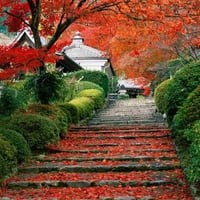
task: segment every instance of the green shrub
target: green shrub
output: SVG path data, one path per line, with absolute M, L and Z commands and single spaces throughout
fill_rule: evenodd
M 192 60 L 186 57 L 179 57 L 168 61 L 167 65 L 163 63 L 163 65 L 161 62 L 159 69 L 155 75 L 155 77 L 153 81 L 151 83 L 151 87 L 152 91 L 155 91 L 155 88 L 161 83 L 166 80 L 171 78 L 176 72 L 177 71 L 181 68 L 189 64 Z
M 79 116 L 77 107 L 72 104 L 71 104 L 67 102 L 66 103 L 62 103 L 58 104 L 58 107 L 64 112 L 68 115 L 69 115 L 69 122 L 73 124 L 77 124 L 79 120 Z
M 58 73 L 55 72 L 49 73 L 50 72 L 39 75 L 36 75 L 29 78 L 26 83 L 25 86 L 26 90 L 30 91 L 35 100 L 40 102 L 43 104 L 50 104 L 55 102 L 64 101 L 68 93 L 67 86 L 64 80 Z
M 87 81 L 92 82 L 97 84 L 104 89 L 104 90 L 106 97 L 109 91 L 109 78 L 107 74 L 103 72 L 97 71 L 81 70 L 79 71 L 70 73 L 66 76 L 69 78 L 75 77 L 77 80 L 81 79 L 81 81 Z
M 54 121 L 49 119 L 49 118 L 36 114 L 30 114 L 18 113 L 14 115 L 13 115 L 7 120 L 7 124 L 6 127 L 10 129 L 14 130 L 22 134 L 27 141 L 31 149 L 42 149 L 47 148 L 49 144 L 56 143 L 59 139 L 59 130 L 56 125 Z
M 77 108 L 79 117 L 79 120 L 81 120 L 91 115 L 92 112 L 93 114 L 94 106 L 94 102 L 91 98 L 85 97 L 78 97 L 80 98 L 76 98 L 70 101 L 69 103 L 73 105 Z
M 24 80 L 20 80 L 15 82 L 11 82 L 13 83 L 9 84 L 9 87 L 13 88 L 17 90 L 23 90 L 24 89 L 24 85 L 26 81 L 25 78 Z
M 24 90 L 26 94 L 26 96 L 30 103 L 31 102 L 36 102 L 39 100 L 37 99 L 36 98 L 36 84 L 37 76 L 35 75 L 30 75 L 26 77 L 24 81 Z
M 104 95 L 105 97 L 105 94 L 104 89 L 97 84 L 92 82 L 86 81 L 77 81 L 76 79 L 72 78 L 65 78 L 65 81 L 67 85 L 68 91 L 69 89 L 68 95 L 65 99 L 65 101 L 69 101 L 73 99 L 76 95 L 78 93 L 83 90 L 88 89 L 97 89 L 101 91 Z
M 94 109 L 98 109 L 102 108 L 102 107 L 104 103 L 104 97 L 103 93 L 99 90 L 95 89 L 88 89 L 80 91 L 77 95 L 77 97 L 88 97 L 93 99 L 94 103 Z
M 26 97 L 23 92 L 10 87 L 4 87 L 0 96 L 0 116 L 8 116 L 10 115 L 18 109 L 23 108 L 25 108 L 27 104 L 27 101 Z
M 40 114 L 42 116 L 48 117 L 50 119 L 54 121 L 59 129 L 60 135 L 61 137 L 65 137 L 68 131 L 69 124 L 68 115 L 64 112 L 58 107 L 53 105 L 37 104 L 32 104 L 28 106 L 27 112 L 34 114 Z
M 200 142 L 200 120 L 198 120 L 193 126 L 192 128 L 185 130 L 184 134 L 191 143 L 184 153 L 186 155 L 185 158 L 184 162 L 185 164 L 185 169 L 186 175 L 188 179 L 190 182 L 199 183 L 200 181 Z
M 183 104 L 179 109 L 173 120 L 172 125 L 172 130 L 173 134 L 175 134 L 183 132 L 184 129 L 192 127 L 192 126 L 195 122 L 196 121 L 200 119 L 200 86 L 198 86 L 194 91 L 190 93 L 186 100 L 185 100 Z
M 182 68 L 178 71 L 176 72 L 174 77 L 173 77 L 172 81 L 170 81 L 165 97 L 166 107 L 167 120 L 170 126 L 172 121 L 172 120 L 178 109 L 183 103 L 186 98 L 187 98 L 188 94 L 194 90 L 200 83 L 200 62 L 196 62 L 198 63 L 192 63 Z
M 78 93 L 83 90 L 90 89 L 96 89 L 100 91 L 105 95 L 104 93 L 104 89 L 97 84 L 92 82 L 86 81 L 79 81 L 81 82 L 77 82 L 76 91 L 76 93 Z
M 0 135 L 0 182 L 7 178 L 8 178 L 8 176 L 14 172 L 17 165 L 16 153 L 16 149 L 14 145 L 10 144 L 6 139 L 6 138 Z
M 168 88 L 169 82 L 170 84 L 171 79 L 168 79 L 164 81 L 157 86 L 155 90 L 154 97 L 156 106 L 159 112 L 164 113 L 165 113 L 165 101 L 164 97 Z
M 5 129 L 0 129 L 0 135 L 1 135 L 6 138 L 7 141 L 9 141 L 9 143 L 15 146 L 17 151 L 16 156 L 18 163 L 20 163 L 27 160 L 30 156 L 31 155 L 31 151 L 29 146 L 27 142 L 23 136 L 19 133 L 13 130 Z
M 184 134 L 188 141 L 192 142 L 190 143 L 197 142 L 200 144 L 200 118 L 197 120 L 196 120 L 193 126 L 189 128 L 184 131 Z

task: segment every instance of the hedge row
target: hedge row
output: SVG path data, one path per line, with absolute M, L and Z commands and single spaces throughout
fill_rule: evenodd
M 200 143 L 200 120 L 197 120 L 192 127 L 193 128 L 187 129 L 185 130 L 184 134 L 186 137 L 190 142 L 190 144 L 184 153 L 184 166 L 187 177 L 190 182 L 196 183 L 200 183 Z
M 66 137 L 70 125 L 79 123 L 79 121 L 88 117 L 97 109 L 101 108 L 103 105 L 105 97 L 105 91 L 97 84 L 83 81 L 77 83 L 78 86 L 74 92 L 72 100 L 68 102 L 66 101 L 58 101 L 53 104 L 49 104 L 59 96 L 50 96 L 44 100 L 45 104 L 38 103 L 34 102 L 35 97 L 32 97 L 28 105 L 27 101 L 25 106 L 19 106 L 21 102 L 20 101 L 18 89 L 19 89 L 25 93 L 21 83 L 19 88 L 13 85 L 6 88 L 4 93 L 2 93 L 0 101 L 0 107 L 6 105 L 9 112 L 5 113 L 2 110 L 2 116 L 0 122 L 0 182 L 7 178 L 8 176 L 16 171 L 17 164 L 25 161 L 29 159 L 32 151 L 46 149 L 50 146 L 48 145 L 57 143 L 61 137 Z M 33 79 L 35 82 L 35 77 L 28 80 L 31 86 Z M 27 86 L 27 82 L 23 80 L 23 84 Z M 55 79 L 50 76 L 51 82 Z M 39 101 L 43 103 L 43 100 Z
M 94 102 L 94 108 L 97 109 L 102 108 L 102 107 L 104 103 L 104 96 L 102 92 L 100 90 L 96 89 L 85 89 L 87 90 L 83 90 L 79 92 L 76 96 L 79 97 L 87 97 L 91 98 Z
M 36 104 L 32 104 L 28 107 L 27 112 L 34 114 L 40 114 L 42 116 L 47 117 L 55 122 L 56 125 L 59 130 L 59 133 L 61 137 L 65 137 L 65 135 L 68 130 L 69 126 L 69 121 L 68 123 L 69 118 L 69 114 L 68 114 L 58 107 L 54 105 Z
M 167 120 L 171 130 L 172 135 L 175 139 L 177 145 L 179 146 L 180 152 L 179 152 L 183 159 L 183 166 L 189 181 L 196 183 L 200 183 L 200 161 L 199 157 L 200 141 L 200 81 L 200 62 L 195 62 L 185 66 L 176 72 L 173 78 L 160 84 L 157 88 L 155 94 L 155 101 L 159 111 L 163 112 L 167 114 Z
M 85 89 L 87 90 L 83 90 L 78 93 L 77 94 L 75 98 L 69 102 L 69 104 L 75 107 L 77 107 L 76 108 L 78 112 L 77 117 L 78 115 L 78 121 L 88 117 L 94 112 L 94 110 L 102 108 L 102 107 L 104 103 L 104 99 L 105 101 L 104 95 L 100 90 L 96 89 Z
M 200 159 L 199 155 L 200 151 L 200 83 L 199 86 L 192 92 L 189 95 L 184 102 L 182 106 L 178 109 L 177 113 L 173 119 L 171 127 L 173 136 L 177 138 L 177 140 L 181 141 L 183 147 L 182 150 L 186 156 L 184 158 L 184 162 L 183 162 L 186 173 L 186 177 L 187 176 L 189 181 L 197 183 L 200 183 Z
M 200 119 L 200 84 L 195 90 L 191 92 L 184 102 L 183 104 L 178 110 L 173 120 L 172 125 L 171 127 L 173 132 L 177 134 L 177 133 L 181 133 L 186 129 L 190 128 L 193 126 L 194 122 Z
M 192 63 L 186 66 L 185 66 L 176 72 L 172 80 L 169 84 L 165 97 L 166 107 L 166 111 L 168 123 L 171 124 L 174 116 L 177 112 L 179 107 L 182 106 L 184 101 L 187 97 L 200 83 L 200 62 L 196 62 L 198 63 Z

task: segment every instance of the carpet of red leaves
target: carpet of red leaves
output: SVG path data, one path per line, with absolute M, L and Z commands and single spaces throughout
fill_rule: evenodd
M 29 200 L 27 199 L 36 200 L 52 200 L 53 198 L 61 200 L 98 200 L 104 197 L 115 197 L 124 196 L 122 197 L 129 196 L 134 197 L 138 199 L 147 196 L 153 197 L 157 200 L 192 200 L 189 193 L 187 192 L 188 190 L 187 186 L 164 186 L 142 187 L 129 187 L 131 186 L 124 187 L 98 186 L 100 187 L 78 188 L 51 188 L 29 189 L 22 189 L 19 191 L 14 191 L 8 190 L 4 193 L 7 197 L 11 197 L 11 199 L 20 200 Z M 1 194 L 0 196 L 2 196 L 2 192 Z
M 88 181 L 115 180 L 122 181 L 138 181 L 136 182 L 162 180 L 166 181 L 177 180 L 183 184 L 147 187 L 141 186 L 134 187 L 128 186 L 98 186 L 81 188 L 63 187 L 58 188 L 50 187 L 43 187 L 35 189 L 27 189 L 13 190 L 2 187 L 0 190 L 0 197 L 7 197 L 13 200 L 87 200 L 99 200 L 108 197 L 112 198 L 117 197 L 133 197 L 138 200 L 144 197 L 152 197 L 156 200 L 192 200 L 189 188 L 186 182 L 181 169 L 173 169 L 175 170 L 152 171 L 154 170 L 143 171 L 121 172 L 91 173 L 87 172 L 83 173 L 52 172 L 44 173 L 31 173 L 25 174 L 21 173 L 11 178 L 7 182 L 11 182 L 28 181 L 32 182 L 51 181 L 79 181 L 83 180 Z M 69 132 L 68 138 L 61 140 L 58 145 L 51 145 L 49 148 L 53 151 L 57 151 L 59 152 L 47 154 L 42 160 L 30 163 L 26 165 L 27 167 L 34 164 L 37 167 L 47 164 L 47 160 L 51 160 L 51 163 L 56 163 L 70 166 L 70 165 L 93 166 L 104 165 L 113 166 L 121 164 L 135 163 L 131 161 L 116 161 L 114 158 L 126 156 L 132 157 L 143 156 L 149 156 L 153 157 L 153 161 L 138 160 L 137 164 L 150 164 L 153 162 L 168 164 L 179 164 L 179 162 L 172 142 L 169 137 L 169 131 L 167 130 L 146 133 L 138 132 L 135 133 L 134 130 L 140 130 L 141 127 L 134 127 L 133 132 L 124 130 L 122 131 L 112 128 L 103 130 L 100 133 L 96 131 L 75 131 Z M 75 161 L 80 158 L 105 158 L 99 161 Z M 135 135 L 135 138 L 129 139 L 122 138 Z M 165 160 L 159 158 L 164 156 L 170 158 Z M 67 160 L 66 158 L 76 158 L 76 159 Z M 105 159 L 107 158 L 113 158 L 113 160 Z M 115 136 L 122 136 L 120 139 Z M 145 136 L 153 136 L 153 138 L 147 137 Z

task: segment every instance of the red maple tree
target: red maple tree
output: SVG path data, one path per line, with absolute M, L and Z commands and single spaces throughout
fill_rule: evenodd
M 44 66 L 48 58 L 54 59 L 52 52 L 55 52 L 57 45 L 62 43 L 58 39 L 66 41 L 65 34 L 69 36 L 71 32 L 77 30 L 82 31 L 83 35 L 87 38 L 88 44 L 101 49 L 105 49 L 109 52 L 114 64 L 123 55 L 139 56 L 142 51 L 156 45 L 158 41 L 172 42 L 179 32 L 183 35 L 188 35 L 192 26 L 195 31 L 190 40 L 192 45 L 199 45 L 199 35 L 200 9 L 199 11 L 200 4 L 199 0 L 189 0 L 185 1 L 175 0 L 155 0 L 151 1 L 139 0 L 100 0 L 96 1 L 86 0 L 27 0 L 23 1 L 17 0 L 1 0 L 0 5 L 0 14 L 7 17 L 4 23 L 7 25 L 10 32 L 15 32 L 25 27 L 29 27 L 33 36 L 35 43 L 35 49 L 26 49 L 20 48 L 16 50 L 0 47 L 2 54 L 0 57 L 1 66 L 7 66 L 0 78 L 4 79 L 13 73 L 20 70 L 26 70 L 38 67 Z M 42 45 L 41 36 L 48 38 L 48 43 L 44 46 Z M 8 61 L 13 64 L 8 66 Z M 130 67 L 129 73 L 134 68 Z

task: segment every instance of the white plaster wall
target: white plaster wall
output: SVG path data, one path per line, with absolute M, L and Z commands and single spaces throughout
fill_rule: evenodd
M 80 59 L 82 60 L 78 59 L 73 59 L 73 60 L 86 70 L 93 70 L 102 71 L 102 70 L 105 65 L 105 64 L 107 61 L 106 59 L 98 60 L 88 60 Z

